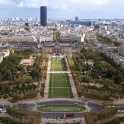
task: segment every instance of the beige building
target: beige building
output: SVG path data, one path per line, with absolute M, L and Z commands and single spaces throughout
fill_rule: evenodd
M 41 46 L 42 50 L 43 53 L 56 54 L 71 54 L 77 52 L 79 52 L 81 50 L 81 46 L 78 46 L 75 44 L 59 43 L 58 41 L 53 43 L 48 43 L 46 42 Z

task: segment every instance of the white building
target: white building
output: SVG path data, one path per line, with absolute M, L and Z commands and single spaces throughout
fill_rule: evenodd
M 10 50 L 4 50 L 2 53 L 4 58 L 5 57 L 6 57 L 10 55 Z
M 53 35 L 40 35 L 42 36 L 38 36 L 38 38 L 37 38 L 39 42 L 48 41 L 53 41 Z
M 10 50 L 2 50 L 4 51 L 0 52 L 0 64 L 2 62 L 4 57 L 6 57 L 10 55 Z
M 71 35 L 61 35 L 61 40 L 65 41 L 68 40 L 80 42 L 84 42 L 84 34 L 83 36 Z

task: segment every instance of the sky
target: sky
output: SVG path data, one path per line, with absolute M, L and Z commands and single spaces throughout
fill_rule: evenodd
M 80 20 L 81 19 L 117 19 L 124 19 L 124 0 L 0 0 L 0 18 L 20 17 L 26 18 L 37 17 L 39 18 L 40 16 L 40 6 L 47 6 L 48 10 L 48 18 L 63 19 L 72 19 L 76 17 L 74 16 L 78 16 Z

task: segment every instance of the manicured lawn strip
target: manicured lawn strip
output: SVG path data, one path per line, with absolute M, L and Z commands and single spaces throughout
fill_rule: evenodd
M 83 106 L 75 105 L 45 105 L 47 106 L 42 106 L 38 107 L 38 110 L 45 112 L 80 112 L 85 110 L 87 109 Z
M 73 98 L 73 96 L 71 88 L 49 88 L 49 98 Z
M 69 79 L 67 74 L 51 74 L 50 77 L 50 83 L 49 88 L 50 86 L 49 91 L 49 98 L 73 98 L 72 89 L 71 91 Z
M 51 71 L 66 71 L 66 68 L 64 63 L 64 59 L 58 60 L 56 60 L 52 59 L 51 64 Z
M 51 74 L 50 77 L 50 87 L 70 87 L 69 79 L 67 74 Z
M 61 74 L 50 74 L 49 90 L 49 98 L 73 98 L 73 96 L 72 91 L 70 87 L 70 83 L 69 79 L 68 74 L 64 74 L 60 73 Z M 58 60 L 52 59 L 51 62 L 51 71 L 65 71 L 66 69 L 65 61 L 64 59 Z
M 70 98 L 70 95 L 69 88 L 53 88 L 53 98 Z

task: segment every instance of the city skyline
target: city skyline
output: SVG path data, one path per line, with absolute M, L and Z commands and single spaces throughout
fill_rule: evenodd
M 27 18 L 36 17 L 40 18 L 39 14 L 40 16 L 39 10 L 40 6 L 47 6 L 48 10 L 48 18 L 64 19 L 73 18 L 78 15 L 79 19 L 86 19 L 90 18 L 95 19 L 101 18 L 110 19 L 117 18 L 121 19 L 124 18 L 124 14 L 122 13 L 124 10 L 123 5 L 124 7 L 124 1 L 120 0 L 117 1 L 115 0 L 76 0 L 68 1 L 70 0 L 62 0 L 64 1 L 58 0 L 17 0 L 0 0 L 0 9 L 1 15 L 0 13 L 0 18 L 19 17 Z

